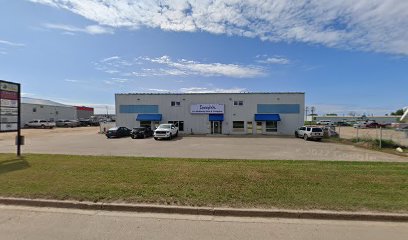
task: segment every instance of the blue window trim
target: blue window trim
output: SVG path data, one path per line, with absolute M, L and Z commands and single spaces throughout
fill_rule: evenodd
M 300 105 L 298 104 L 258 104 L 257 107 L 257 113 L 264 114 L 268 113 L 287 114 L 299 114 L 300 112 Z
M 159 109 L 158 105 L 120 105 L 119 108 L 119 112 L 122 113 L 159 113 Z

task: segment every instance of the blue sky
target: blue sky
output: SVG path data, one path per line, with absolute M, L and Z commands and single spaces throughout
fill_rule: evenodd
M 113 110 L 114 94 L 124 92 L 237 92 L 248 91 L 289 92 L 293 91 L 306 92 L 306 105 L 315 106 L 320 114 L 329 113 L 347 114 L 351 111 L 369 114 L 385 114 L 407 105 L 408 74 L 408 3 L 396 0 L 382 1 L 373 0 L 360 2 L 319 0 L 305 1 L 266 1 L 262 4 L 257 1 L 223 1 L 211 2 L 203 1 L 109 1 L 49 0 L 17 1 L 0 0 L 0 79 L 22 83 L 24 96 L 49 99 L 65 103 L 95 106 L 98 112 L 104 111 L 106 104 Z

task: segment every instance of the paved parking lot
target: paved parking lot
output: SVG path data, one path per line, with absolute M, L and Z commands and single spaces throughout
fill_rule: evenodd
M 32 129 L 22 130 L 26 138 L 26 144 L 23 148 L 23 153 L 41 153 L 87 155 L 143 156 L 148 157 L 218 158 L 223 159 L 262 159 L 285 160 L 328 160 L 371 161 L 389 161 L 408 162 L 408 158 L 359 148 L 353 146 L 331 143 L 306 141 L 289 137 L 269 137 L 261 136 L 257 137 L 225 136 L 214 137 L 210 136 L 184 136 L 171 140 L 156 141 L 152 138 L 134 140 L 130 138 L 114 139 L 108 139 L 103 135 L 97 133 L 99 128 L 92 127 L 88 128 L 60 129 Z M 3 133 L 0 136 L 0 152 L 15 152 L 14 140 L 15 134 Z

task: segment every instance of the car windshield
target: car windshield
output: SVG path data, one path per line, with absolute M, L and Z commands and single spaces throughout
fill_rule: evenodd
M 159 126 L 159 128 L 170 129 L 171 127 L 171 125 L 169 124 L 163 124 Z
M 117 128 L 110 128 L 109 131 L 117 131 L 119 129 Z
M 314 128 L 313 127 L 312 132 L 321 132 L 324 131 L 320 128 Z

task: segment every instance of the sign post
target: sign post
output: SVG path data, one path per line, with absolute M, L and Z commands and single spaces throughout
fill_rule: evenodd
M 21 147 L 23 140 L 22 141 L 21 130 L 21 86 L 19 83 L 7 82 L 9 81 L 0 80 L 0 132 L 17 132 L 16 142 L 17 148 L 17 155 L 20 156 L 21 154 Z

